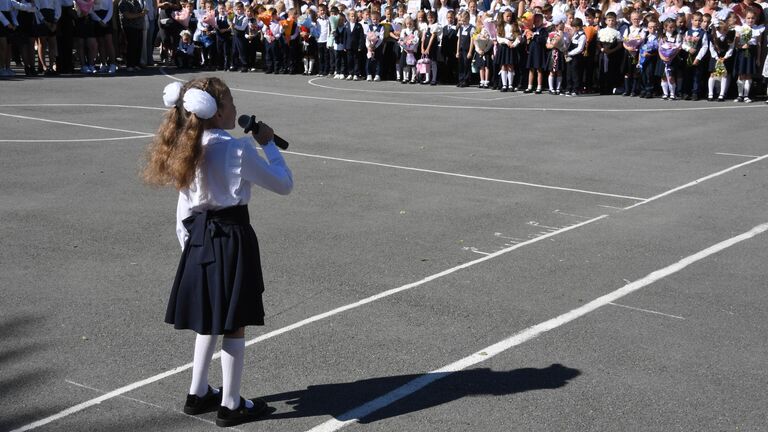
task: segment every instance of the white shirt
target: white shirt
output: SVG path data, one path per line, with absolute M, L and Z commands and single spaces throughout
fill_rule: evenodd
M 182 248 L 188 236 L 182 221 L 194 212 L 248 204 L 251 194 L 251 186 L 254 184 L 282 195 L 290 194 L 293 186 L 292 174 L 276 145 L 272 142 L 262 147 L 267 160 L 260 156 L 254 144 L 254 139 L 250 136 L 235 138 L 225 131 L 218 129 L 204 130 L 202 141 L 204 155 L 191 185 L 180 191 L 177 209 L 176 233 Z

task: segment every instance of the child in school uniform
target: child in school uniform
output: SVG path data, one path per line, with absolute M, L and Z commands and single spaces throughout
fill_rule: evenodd
M 250 223 L 248 205 L 253 184 L 283 195 L 289 194 L 293 186 L 292 175 L 275 143 L 272 129 L 262 123 L 252 136 L 236 139 L 226 131 L 235 127 L 236 111 L 229 88 L 219 78 L 211 77 L 167 85 L 162 98 L 169 109 L 149 149 L 143 175 L 145 182 L 160 186 L 174 186 L 179 192 L 176 216 L 176 231 L 182 251 L 164 319 L 176 329 L 189 329 L 196 333 L 191 383 L 183 410 L 186 414 L 197 415 L 217 409 L 216 426 L 228 427 L 255 420 L 271 411 L 270 407 L 261 399 L 246 400 L 240 396 L 245 347 L 244 330 L 248 325 L 264 325 L 264 308 L 262 298 L 264 287 L 257 237 Z M 223 336 L 221 358 L 222 386 L 219 391 L 208 384 L 208 372 L 219 334 Z M 266 159 L 256 149 L 254 139 L 259 143 Z
M 190 69 L 194 64 L 195 45 L 192 40 L 192 34 L 187 30 L 183 30 L 180 35 L 180 41 L 175 54 L 175 58 L 176 66 L 179 68 Z
M 329 75 L 332 68 L 330 62 L 330 55 L 328 43 L 330 32 L 330 27 L 327 4 L 320 4 L 317 9 L 317 18 L 316 22 L 319 33 L 317 37 L 317 50 L 318 72 L 317 76 L 322 76 Z
M 586 36 L 583 30 L 582 20 L 579 18 L 574 18 L 570 24 L 574 32 L 569 44 L 566 56 L 566 75 L 567 83 L 565 96 L 577 96 L 581 89 L 581 80 L 583 73 L 583 55 L 586 45 Z
M 525 66 L 528 71 L 528 86 L 524 93 L 533 93 L 534 76 L 537 84 L 535 94 L 541 94 L 543 85 L 543 72 L 546 65 L 546 46 L 547 32 L 542 13 L 535 13 L 533 20 L 533 28 L 527 35 L 527 42 L 528 52 Z
M 426 58 L 429 62 L 428 70 L 421 84 L 429 84 L 433 86 L 437 84 L 438 46 L 441 35 L 441 27 L 437 22 L 437 14 L 433 11 L 427 12 L 427 26 L 422 35 L 421 46 L 422 58 Z
M 462 11 L 459 15 L 458 39 L 456 56 L 458 61 L 458 87 L 467 87 L 471 77 L 471 62 L 473 55 L 474 46 L 472 42 L 472 36 L 474 32 L 474 26 L 469 22 L 470 16 L 469 11 Z
M 359 80 L 363 72 L 362 62 L 365 48 L 365 36 L 362 24 L 358 21 L 358 15 L 356 11 L 352 10 L 348 12 L 348 19 L 347 24 L 341 29 L 344 33 L 343 37 L 345 44 L 345 48 L 347 56 L 347 67 L 348 71 L 347 80 Z
M 420 33 L 413 18 L 408 14 L 404 19 L 404 25 L 400 33 L 399 42 L 401 49 L 400 62 L 402 73 L 402 84 L 410 83 L 415 84 L 417 79 L 416 74 L 416 54 L 420 40 Z
M 234 71 L 239 68 L 242 72 L 247 72 L 246 44 L 247 46 L 246 34 L 248 27 L 248 19 L 246 15 L 244 4 L 238 1 L 235 5 L 235 15 L 230 21 L 230 25 L 232 29 L 232 51 L 231 56 L 232 60 L 232 64 L 229 70 Z
M 632 11 L 630 15 L 630 25 L 623 30 L 622 36 L 624 51 L 622 70 L 624 79 L 623 92 L 623 96 L 638 96 L 640 92 L 640 72 L 638 68 L 640 46 L 645 42 L 647 36 L 646 31 L 641 24 L 641 14 L 637 11 Z
M 0 0 L 0 77 L 10 77 L 15 76 L 15 72 L 11 70 L 10 66 L 11 54 L 11 49 L 10 41 L 18 37 L 20 24 L 17 18 L 19 13 L 26 13 L 32 19 L 33 13 L 37 10 L 34 4 L 23 1 L 9 0 L 4 2 Z M 25 60 L 25 72 L 28 66 L 32 61 L 31 40 L 29 46 Z
M 283 56 L 281 51 L 282 47 L 281 40 L 283 26 L 279 22 L 277 10 L 273 7 L 270 11 L 270 18 L 269 25 L 265 25 L 263 29 L 263 35 L 265 47 L 264 51 L 265 63 L 265 74 L 279 74 L 282 68 L 282 60 Z
M 338 25 L 334 33 L 334 41 L 335 69 L 336 73 L 334 77 L 336 79 L 345 79 L 348 73 L 348 69 L 346 43 L 347 34 L 346 27 L 347 29 L 346 15 L 342 13 L 339 13 L 338 18 Z
M 378 11 L 373 11 L 370 15 L 370 22 L 364 26 L 364 31 L 367 39 L 372 32 L 377 41 L 372 46 L 368 47 L 369 42 L 366 42 L 367 54 L 366 69 L 367 81 L 381 81 L 384 43 L 384 26 L 379 22 L 381 17 Z
M 682 35 L 677 30 L 676 21 L 670 18 L 665 21 L 663 31 L 659 39 L 660 53 L 660 58 L 657 64 L 656 75 L 660 77 L 662 90 L 662 100 L 677 100 L 676 90 L 677 76 L 677 72 L 680 68 L 679 62 L 680 56 L 675 54 L 674 56 L 665 58 L 661 50 L 662 44 L 675 45 L 682 45 Z
M 514 68 L 518 61 L 516 48 L 521 43 L 521 37 L 518 25 L 514 18 L 512 10 L 507 9 L 502 14 L 501 18 L 497 24 L 497 47 L 494 59 L 496 65 L 499 72 L 501 87 L 500 92 L 516 91 L 513 85 L 514 75 Z
M 231 55 L 232 49 L 232 29 L 231 29 L 228 17 L 228 12 L 224 3 L 219 3 L 217 7 L 215 33 L 216 37 L 217 69 L 222 70 L 229 70 L 232 65 Z
M 683 37 L 683 58 L 685 61 L 683 65 L 684 71 L 684 77 L 682 93 L 685 100 L 699 100 L 700 96 L 700 86 L 705 67 L 704 61 L 709 49 L 708 33 L 701 27 L 703 16 L 700 12 L 694 12 L 691 17 L 691 26 L 686 31 Z
M 35 4 L 39 10 L 37 33 L 38 60 L 45 75 L 49 76 L 54 75 L 58 75 L 55 65 L 56 59 L 58 55 L 57 46 L 57 27 L 62 14 L 62 8 L 59 0 L 35 0 Z M 46 65 L 46 47 L 48 52 L 48 62 Z
M 737 78 L 737 84 L 738 94 L 735 102 L 751 103 L 753 101 L 749 97 L 752 81 L 752 76 L 757 73 L 757 62 L 760 57 L 760 43 L 765 26 L 756 26 L 756 15 L 754 11 L 749 10 L 746 15 L 744 24 L 735 28 L 734 67 L 734 74 Z
M 717 102 L 724 102 L 730 82 L 730 77 L 733 72 L 733 55 L 734 49 L 735 31 L 731 30 L 726 19 L 722 19 L 714 27 L 710 33 L 709 41 L 710 57 L 708 68 L 709 72 L 708 87 L 708 101 L 714 101 L 716 84 L 720 85 L 720 90 Z
M 553 18 L 553 26 L 552 31 L 548 33 L 547 37 L 546 46 L 548 52 L 546 64 L 546 69 L 548 72 L 548 84 L 549 94 L 554 95 L 561 95 L 562 77 L 565 68 L 565 53 L 569 43 L 564 32 L 566 19 L 565 15 L 559 15 Z
M 658 21 L 654 19 L 650 19 L 647 24 L 646 31 L 646 40 L 640 50 L 638 61 L 642 83 L 642 88 L 640 97 L 650 99 L 654 97 L 656 80 L 656 70 L 658 59 L 659 25 Z

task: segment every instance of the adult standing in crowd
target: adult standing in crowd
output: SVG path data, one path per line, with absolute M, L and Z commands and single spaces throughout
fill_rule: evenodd
M 150 66 L 154 65 L 153 53 L 158 30 L 157 18 L 158 14 L 157 4 L 157 0 L 142 0 L 143 4 L 143 8 L 147 11 L 144 17 L 144 29 L 142 33 L 142 51 L 140 65 L 146 66 Z
M 57 71 L 61 73 L 72 73 L 74 70 L 73 55 L 74 24 L 76 16 L 74 5 L 74 0 L 59 0 L 61 7 L 61 15 L 58 22 L 57 37 L 58 56 L 56 61 L 57 67 Z
M 126 38 L 126 71 L 131 72 L 135 71 L 139 66 L 142 50 L 142 34 L 144 30 L 145 18 L 147 11 L 144 7 L 141 0 L 119 0 L 118 7 L 120 17 L 120 21 Z

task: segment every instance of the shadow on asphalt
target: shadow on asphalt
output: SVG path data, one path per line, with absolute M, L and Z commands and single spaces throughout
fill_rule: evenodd
M 558 364 L 553 364 L 545 368 L 524 368 L 507 371 L 493 371 L 487 368 L 466 370 L 453 373 L 361 419 L 359 423 L 368 423 L 430 408 L 466 397 L 483 396 L 501 396 L 536 390 L 561 388 L 582 373 L 578 370 Z M 293 407 L 294 411 L 274 414 L 266 419 L 274 419 L 325 416 L 332 416 L 342 421 L 348 419 L 340 417 L 345 413 L 367 402 L 377 398 L 421 376 L 415 374 L 387 377 L 382 377 L 344 383 L 310 386 L 305 390 L 301 390 L 262 397 L 266 402 L 282 402 Z

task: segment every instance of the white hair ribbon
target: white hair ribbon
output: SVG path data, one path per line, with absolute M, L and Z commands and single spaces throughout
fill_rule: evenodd
M 217 105 L 215 99 L 208 93 L 202 90 L 195 88 L 190 88 L 185 93 L 183 97 L 183 105 L 185 110 L 196 115 L 202 119 L 209 119 L 213 117 L 217 111 Z
M 164 87 L 163 93 L 163 99 L 165 107 L 170 108 L 175 106 L 179 98 L 181 87 L 182 89 L 182 83 L 178 82 L 173 82 Z

